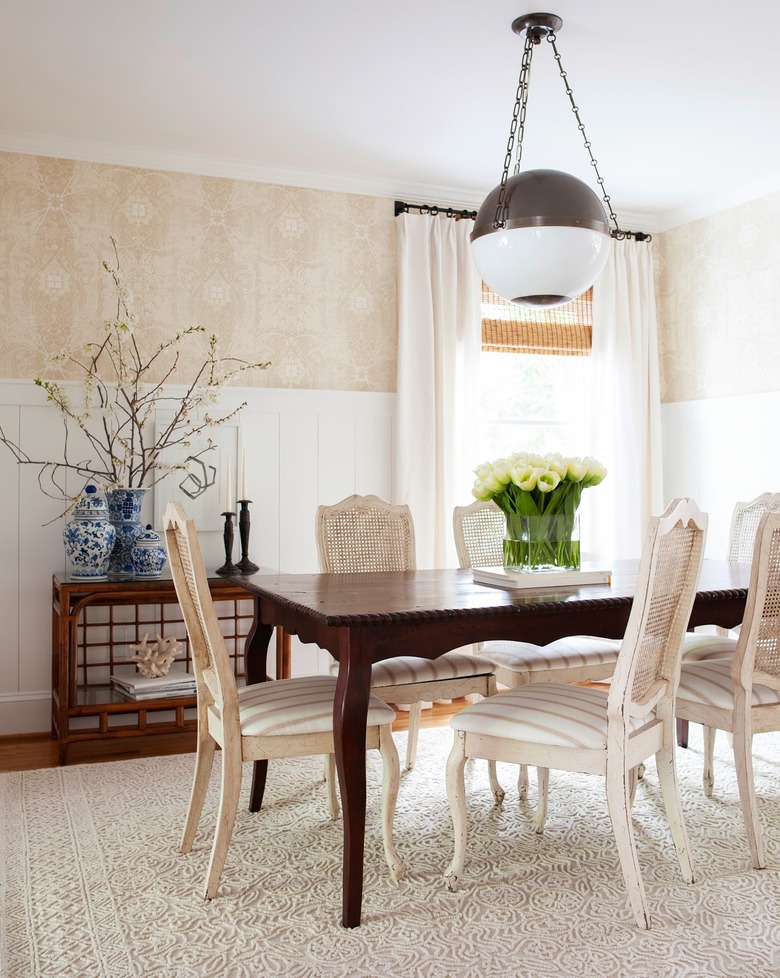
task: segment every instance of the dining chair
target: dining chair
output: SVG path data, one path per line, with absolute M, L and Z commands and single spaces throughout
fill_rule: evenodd
M 757 529 L 748 595 L 743 621 L 733 658 L 683 662 L 676 704 L 676 716 L 705 725 L 703 789 L 707 796 L 712 796 L 714 783 L 713 768 L 714 730 L 719 729 L 731 734 L 740 801 L 747 834 L 752 865 L 755 869 L 765 868 L 766 862 L 758 816 L 752 762 L 752 734 L 780 729 L 780 512 L 769 510 L 762 517 Z
M 585 635 L 564 637 L 544 646 L 518 641 L 488 641 L 479 646 L 479 654 L 492 663 L 498 685 L 512 688 L 543 682 L 599 682 L 612 676 L 621 641 Z M 476 501 L 468 505 L 453 507 L 453 528 L 460 567 L 502 566 L 503 558 L 504 514 L 493 501 Z M 526 797 L 528 785 L 527 767 L 521 764 L 518 777 L 518 791 L 521 799 Z M 547 795 L 543 787 L 547 772 L 540 768 L 537 773 L 541 797 Z
M 320 572 L 332 574 L 407 571 L 416 569 L 415 537 L 412 514 L 408 506 L 391 504 L 377 496 L 354 494 L 335 504 L 318 506 L 316 517 L 316 533 Z M 451 651 L 433 659 L 401 655 L 376 662 L 372 668 L 372 694 L 385 702 L 410 706 L 406 767 L 411 770 L 415 760 L 422 703 L 439 699 L 451 699 L 473 694 L 490 697 L 496 690 L 492 664 L 487 659 L 459 651 Z M 491 784 L 498 801 L 503 797 L 503 791 L 495 780 L 495 765 L 491 765 Z
M 609 689 L 550 682 L 509 689 L 465 708 L 449 721 L 456 734 L 446 768 L 446 783 L 454 830 L 454 857 L 444 876 L 450 889 L 456 889 L 463 876 L 467 837 L 467 819 L 464 773 L 465 758 L 472 757 L 601 775 L 605 780 L 607 805 L 630 903 L 638 926 L 646 929 L 651 924 L 630 817 L 631 771 L 653 754 L 672 837 L 684 880 L 693 882 L 694 870 L 681 808 L 675 768 L 674 699 L 679 678 L 683 636 L 692 607 L 701 566 L 707 518 L 690 499 L 676 499 L 661 516 L 650 520 L 642 551 L 636 593 Z
M 747 502 L 738 501 L 732 510 L 726 560 L 747 563 L 752 562 L 757 529 L 763 515 L 768 510 L 780 508 L 780 495 L 766 492 Z M 739 628 L 729 630 L 721 626 L 712 626 L 712 634 L 694 630 L 685 634 L 683 649 L 683 661 L 731 658 L 736 651 L 736 638 Z M 677 735 L 680 746 L 686 747 L 688 742 L 688 720 L 678 716 L 677 725 Z M 705 730 L 704 735 L 705 743 L 709 741 L 712 733 Z
M 493 662 L 498 684 L 510 687 L 545 681 L 603 682 L 612 675 L 621 641 L 602 637 L 577 635 L 564 638 L 544 646 L 518 642 L 488 642 L 481 647 L 480 654 Z M 481 507 L 492 507 L 500 513 L 494 503 L 478 502 L 464 507 L 456 507 L 454 516 L 456 544 L 461 566 L 469 566 L 470 543 L 480 527 L 485 533 L 492 533 L 492 543 L 482 542 L 482 552 L 496 558 L 494 564 L 501 565 L 503 525 L 499 520 L 489 521 L 478 515 Z M 747 562 L 751 560 L 756 528 L 763 512 L 780 506 L 780 494 L 764 493 L 749 502 L 735 503 L 730 526 L 727 559 Z M 729 635 L 727 629 L 715 628 L 715 633 L 686 632 L 683 644 L 683 660 L 718 659 L 733 656 L 737 640 Z M 688 746 L 688 722 L 678 717 L 677 736 L 680 746 Z M 519 788 L 522 796 L 525 777 L 521 770 Z
M 195 525 L 178 503 L 169 503 L 164 514 L 165 542 L 176 592 L 186 626 L 197 685 L 197 748 L 193 785 L 180 846 L 181 853 L 191 851 L 208 787 L 217 745 L 222 749 L 222 768 L 219 807 L 204 891 L 205 899 L 212 899 L 217 893 L 238 808 L 243 762 L 325 754 L 328 762 L 328 806 L 331 819 L 338 818 L 333 733 L 333 713 L 336 679 L 330 676 L 312 676 L 263 682 L 238 688 L 212 599 Z M 383 761 L 382 826 L 385 857 L 393 880 L 401 879 L 404 870 L 393 844 L 393 819 L 400 778 L 400 763 L 392 735 L 393 710 L 374 696 L 369 699 L 366 745 L 379 750 Z

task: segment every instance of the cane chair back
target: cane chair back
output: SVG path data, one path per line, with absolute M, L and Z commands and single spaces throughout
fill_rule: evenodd
M 755 541 L 758 527 L 762 517 L 770 508 L 775 507 L 780 503 L 780 494 L 774 494 L 765 492 L 748 502 L 736 502 L 731 520 L 727 553 L 727 559 L 731 561 L 750 562 L 753 558 Z
M 447 787 L 454 827 L 455 852 L 446 876 L 450 888 L 457 886 L 463 872 L 467 830 L 464 771 L 467 756 L 601 775 L 605 778 L 607 802 L 624 878 L 634 916 L 640 927 L 649 927 L 649 912 L 639 867 L 630 816 L 631 780 L 627 773 L 654 754 L 668 819 L 683 876 L 690 883 L 694 874 L 681 808 L 674 764 L 674 698 L 679 677 L 682 640 L 693 603 L 702 559 L 707 519 L 690 499 L 677 499 L 661 517 L 652 519 L 644 542 L 635 597 L 609 690 L 559 683 L 540 683 L 508 690 L 464 709 L 450 720 L 456 736 L 447 765 Z
M 353 495 L 332 506 L 319 506 L 317 513 L 317 542 L 320 570 L 324 573 L 352 573 L 415 570 L 416 563 L 414 528 L 410 508 L 406 505 L 393 505 L 374 495 Z
M 761 518 L 756 533 L 748 597 L 743 622 L 732 659 L 710 659 L 683 663 L 676 705 L 677 717 L 704 724 L 705 732 L 704 790 L 709 797 L 713 792 L 713 729 L 721 729 L 731 734 L 742 811 L 747 833 L 752 865 L 756 868 L 765 868 L 766 862 L 758 817 L 752 762 L 752 737 L 754 733 L 780 729 L 780 511 L 769 509 Z
M 219 808 L 204 892 L 208 900 L 217 894 L 238 807 L 244 761 L 323 754 L 328 757 L 328 802 L 331 819 L 338 816 L 334 760 L 333 717 L 336 680 L 329 676 L 313 676 L 264 682 L 238 688 L 213 602 L 195 525 L 177 503 L 169 503 L 164 516 L 165 540 L 174 584 L 186 626 L 196 675 L 198 722 L 195 774 L 180 847 L 185 854 L 191 850 L 206 796 L 216 747 L 222 747 L 222 772 Z M 373 696 L 368 707 L 366 746 L 379 748 L 383 761 L 382 824 L 385 856 L 393 879 L 399 879 L 404 871 L 393 845 L 392 823 L 399 782 L 399 760 L 391 734 L 394 711 Z
M 453 513 L 453 525 L 457 556 L 461 567 L 482 567 L 501 566 L 503 562 L 503 542 L 505 522 L 505 515 L 493 501 L 476 501 L 466 506 L 455 506 Z
M 172 576 L 188 635 L 196 679 L 199 714 L 212 711 L 221 717 L 224 725 L 230 727 L 237 725 L 239 713 L 237 684 L 217 615 L 211 598 L 206 571 L 194 523 L 188 519 L 181 506 L 171 503 L 165 513 L 165 539 Z

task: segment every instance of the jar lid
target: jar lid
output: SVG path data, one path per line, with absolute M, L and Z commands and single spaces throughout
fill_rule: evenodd
M 90 484 L 85 487 L 84 493 L 79 500 L 77 505 L 74 507 L 73 514 L 75 518 L 94 519 L 107 518 L 108 510 L 106 502 L 103 496 L 99 494 L 96 486 Z
M 135 541 L 135 546 L 146 547 L 159 546 L 163 543 L 161 535 L 154 530 L 151 524 L 147 524 L 145 528 Z

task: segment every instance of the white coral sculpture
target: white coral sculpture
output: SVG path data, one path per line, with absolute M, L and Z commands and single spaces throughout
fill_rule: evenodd
M 175 657 L 183 649 L 175 637 L 164 638 L 157 633 L 155 643 L 149 644 L 148 633 L 145 633 L 141 642 L 136 645 L 131 645 L 129 649 L 137 654 L 130 657 L 128 661 L 136 662 L 142 675 L 148 678 L 160 677 L 167 674 Z

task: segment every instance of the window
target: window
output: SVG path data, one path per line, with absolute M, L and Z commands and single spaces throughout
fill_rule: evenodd
M 482 352 L 480 362 L 480 396 L 479 461 L 490 460 L 521 450 L 544 453 L 558 451 L 564 455 L 583 455 L 588 453 L 590 419 L 589 415 L 590 359 L 592 323 L 592 290 L 567 305 L 545 310 L 526 309 L 500 298 L 483 283 L 482 306 Z

